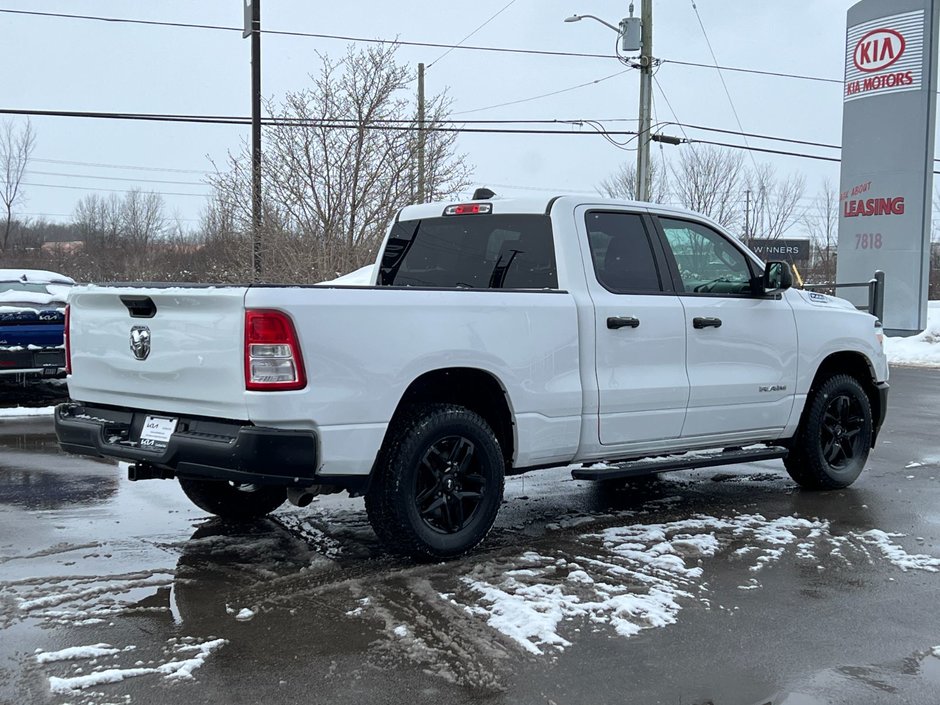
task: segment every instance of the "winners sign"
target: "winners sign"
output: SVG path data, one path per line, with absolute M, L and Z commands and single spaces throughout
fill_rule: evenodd
M 884 326 L 890 334 L 908 334 L 921 331 L 926 324 L 937 76 L 937 41 L 940 0 L 863 0 L 848 10 L 847 22 L 837 282 L 867 282 L 877 268 L 886 271 Z M 868 301 L 864 290 L 843 289 L 837 293 L 859 305 Z

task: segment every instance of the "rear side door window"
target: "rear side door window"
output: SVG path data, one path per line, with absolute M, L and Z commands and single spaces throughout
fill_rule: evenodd
M 586 214 L 586 226 L 595 274 L 599 283 L 613 293 L 658 293 L 663 291 L 661 277 L 649 236 L 642 215 L 619 212 L 601 212 L 591 211 Z
M 749 295 L 752 291 L 752 279 L 754 275 L 746 256 L 725 237 L 711 228 L 697 222 L 658 217 L 678 272 L 680 293 L 723 295 Z

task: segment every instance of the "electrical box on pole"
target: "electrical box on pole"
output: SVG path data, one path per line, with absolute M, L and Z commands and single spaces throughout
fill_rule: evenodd
M 642 20 L 638 17 L 631 17 L 622 19 L 620 24 L 621 30 L 621 50 L 625 52 L 639 51 L 641 47 Z

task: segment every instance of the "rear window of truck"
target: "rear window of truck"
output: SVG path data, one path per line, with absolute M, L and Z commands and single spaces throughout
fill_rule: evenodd
M 544 215 L 526 214 L 508 215 L 487 214 L 450 216 L 413 221 L 398 222 L 393 227 L 382 258 L 378 284 L 385 286 L 408 286 L 442 288 L 525 289 L 558 289 L 557 274 L 550 218 Z

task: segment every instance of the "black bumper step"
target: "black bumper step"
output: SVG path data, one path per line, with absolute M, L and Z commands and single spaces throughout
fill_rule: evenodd
M 642 459 L 624 462 L 605 467 L 583 467 L 572 470 L 572 478 L 582 480 L 604 480 L 621 479 L 664 472 L 785 458 L 788 453 L 787 448 L 776 446 L 769 446 L 762 448 L 716 451 L 692 451 L 684 454 Z

